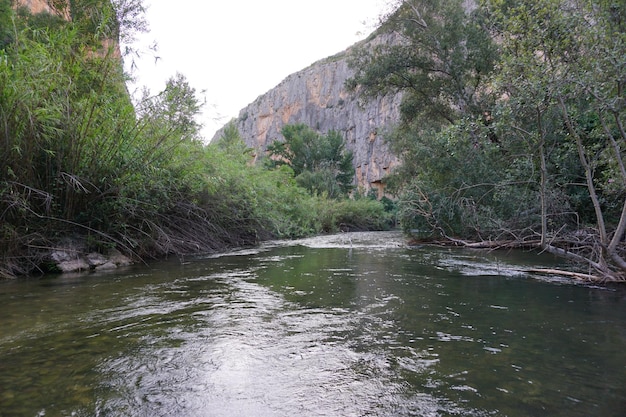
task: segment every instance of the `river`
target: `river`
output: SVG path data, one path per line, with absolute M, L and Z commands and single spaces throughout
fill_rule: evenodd
M 584 285 L 553 277 L 538 277 L 522 272 L 525 268 L 560 266 L 553 257 L 524 252 L 493 252 L 427 247 L 407 248 L 398 232 L 344 234 L 289 242 L 271 242 L 258 248 L 190 259 L 175 259 L 116 271 L 26 279 L 0 283 L 0 416 L 338 416 L 623 416 L 626 409 L 626 288 Z

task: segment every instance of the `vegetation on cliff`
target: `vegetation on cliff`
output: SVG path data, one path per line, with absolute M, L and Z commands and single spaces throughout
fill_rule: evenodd
M 514 2 L 503 0 L 464 1 L 460 0 L 430 1 L 402 0 L 380 30 L 396 33 L 401 41 L 356 53 L 352 63 L 357 72 L 350 85 L 370 96 L 403 91 L 402 119 L 388 139 L 396 153 L 402 157 L 403 165 L 388 182 L 399 194 L 400 216 L 404 228 L 422 239 L 441 240 L 466 245 L 500 247 L 534 247 L 568 258 L 582 265 L 592 279 L 626 281 L 626 170 L 624 166 L 626 139 L 624 126 L 626 57 L 626 3 L 607 0 L 550 0 Z
M 181 74 L 171 78 L 163 91 L 154 96 L 146 94 L 134 104 L 127 93 L 116 39 L 144 29 L 141 0 L 53 2 L 58 14 L 35 15 L 10 7 L 9 0 L 0 1 L 0 247 L 0 276 L 12 276 L 44 269 L 49 251 L 68 240 L 80 241 L 85 250 L 103 252 L 114 248 L 136 258 L 215 251 L 228 247 L 254 244 L 263 238 L 300 236 L 352 227 L 367 227 L 359 216 L 388 218 L 381 204 L 374 201 L 352 202 L 330 201 L 322 196 L 312 196 L 296 184 L 291 170 L 283 169 L 272 170 L 249 165 L 249 152 L 232 130 L 219 145 L 205 146 L 196 117 L 201 105 L 194 90 Z

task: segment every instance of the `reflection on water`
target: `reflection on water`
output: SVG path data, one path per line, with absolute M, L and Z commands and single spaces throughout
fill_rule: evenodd
M 272 242 L 262 248 L 184 262 L 170 262 L 108 274 L 57 277 L 0 284 L 0 416 L 294 416 L 619 416 L 626 407 L 626 291 L 618 288 L 593 288 L 555 279 L 541 280 L 523 273 L 524 268 L 553 264 L 555 260 L 527 253 L 496 253 L 426 248 L 405 248 L 398 233 L 348 234 L 291 242 Z

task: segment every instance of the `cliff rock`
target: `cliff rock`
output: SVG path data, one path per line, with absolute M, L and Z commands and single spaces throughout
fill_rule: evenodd
M 31 13 L 35 14 L 45 12 L 54 13 L 53 9 L 50 6 L 48 0 L 18 0 L 17 5 L 24 7 L 30 10 Z
M 381 180 L 398 163 L 398 158 L 392 154 L 384 142 L 382 133 L 385 127 L 397 121 L 399 116 L 400 95 L 382 97 L 369 101 L 359 100 L 358 93 L 349 93 L 345 87 L 345 83 L 355 72 L 348 65 L 348 57 L 354 46 L 334 56 L 321 60 L 298 72 L 290 75 L 274 88 L 259 97 L 252 103 L 240 111 L 238 118 L 234 122 L 247 145 L 255 149 L 258 155 L 263 154 L 269 144 L 276 140 L 283 140 L 280 129 L 286 124 L 303 123 L 325 135 L 330 130 L 339 131 L 344 137 L 347 149 L 354 153 L 355 185 L 366 191 L 374 188 L 381 196 L 382 190 Z M 386 41 L 379 36 L 369 43 Z M 214 135 L 214 140 L 221 136 L 222 129 Z

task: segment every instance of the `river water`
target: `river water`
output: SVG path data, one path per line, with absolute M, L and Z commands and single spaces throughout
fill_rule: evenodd
M 525 252 L 504 253 L 427 247 L 407 248 L 397 232 L 336 235 L 293 242 L 272 242 L 259 248 L 209 257 L 162 262 L 112 272 L 59 276 L 0 283 L 0 416 L 540 416 L 623 416 L 626 409 L 626 290 L 577 284 L 556 278 L 532 276 L 522 271 L 526 268 L 559 266 L 554 258 Z

